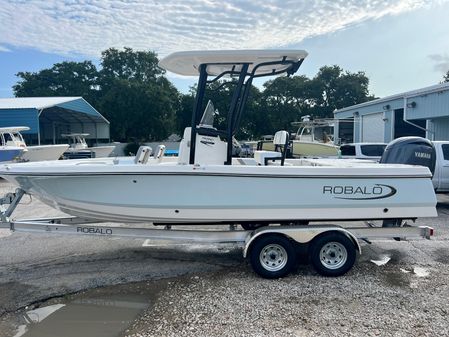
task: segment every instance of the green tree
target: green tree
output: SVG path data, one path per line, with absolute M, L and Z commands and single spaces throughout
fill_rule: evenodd
M 226 130 L 227 124 L 227 117 L 231 101 L 235 88 L 236 81 L 231 81 L 224 85 L 224 81 L 218 81 L 208 85 L 206 89 L 205 96 L 203 102 L 202 110 L 203 112 L 209 100 L 213 102 L 215 108 L 219 114 L 215 116 L 214 125 L 217 129 Z M 255 86 L 251 86 L 246 105 L 238 125 L 236 136 L 239 139 L 250 139 L 261 136 L 260 130 L 266 125 L 266 121 L 262 120 L 259 110 L 260 102 L 260 92 Z M 188 94 L 182 95 L 181 102 L 181 107 L 177 114 L 178 128 L 180 135 L 186 126 L 190 126 L 197 88 L 196 85 L 191 87 Z
M 97 92 L 96 84 L 98 76 L 98 72 L 94 64 L 90 61 L 84 61 L 82 62 L 63 62 L 54 64 L 50 69 L 44 69 L 37 72 L 20 72 L 16 74 L 20 79 L 18 83 L 12 87 L 16 97 L 60 96 L 82 96 L 89 101 L 95 100 Z
M 123 50 L 119 50 L 115 48 L 109 48 L 101 53 L 101 73 L 102 79 L 120 79 L 130 81 L 134 81 L 142 83 L 148 83 L 154 81 L 166 72 L 157 65 L 159 61 L 155 52 L 149 51 L 136 51 L 125 46 Z
M 369 80 L 364 72 L 351 73 L 342 69 L 338 66 L 333 66 L 326 66 L 322 67 L 312 81 L 314 106 L 312 107 L 311 112 L 314 116 L 325 117 L 333 117 L 333 110 L 365 102 L 375 98 L 369 95 Z
M 180 102 L 180 95 L 176 88 L 162 75 L 166 72 L 158 66 L 158 57 L 153 51 L 134 51 L 130 48 L 125 48 L 121 51 L 113 48 L 102 52 L 101 67 L 99 78 L 100 97 L 98 104 L 105 117 L 111 121 L 111 132 L 115 140 L 126 141 L 134 138 L 140 141 L 152 141 L 164 139 L 175 130 L 176 122 L 176 112 L 179 108 Z
M 158 67 L 158 57 L 153 51 L 133 51 L 130 47 L 122 50 L 111 48 L 102 52 L 100 71 L 95 66 L 91 61 L 77 62 L 65 62 L 54 64 L 50 69 L 44 69 L 34 73 L 28 72 L 20 72 L 16 75 L 21 79 L 13 88 L 16 97 L 51 96 L 82 96 L 105 116 L 111 123 L 111 138 L 118 141 L 127 141 L 134 138 L 139 141 L 156 140 L 162 140 L 175 130 L 176 120 L 176 112 L 179 108 L 180 102 L 180 95 L 176 88 L 164 77 L 164 70 Z
M 273 80 L 267 81 L 264 85 L 264 89 L 261 95 L 261 110 L 265 112 L 266 127 L 263 134 L 269 134 L 274 132 L 272 130 L 291 129 L 291 122 L 299 120 L 301 116 L 306 115 L 310 113 L 310 107 L 314 104 L 311 100 L 312 92 L 311 80 L 304 76 L 296 76 L 292 77 L 279 77 Z
M 195 87 L 192 87 L 188 93 L 181 96 L 180 102 L 180 106 L 176 113 L 176 130 L 178 134 L 182 136 L 183 132 L 186 127 L 191 126 L 191 122 L 193 107 L 194 106 L 196 89 Z

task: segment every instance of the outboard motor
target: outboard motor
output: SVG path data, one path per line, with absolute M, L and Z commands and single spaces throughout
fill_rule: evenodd
M 434 174 L 436 159 L 435 148 L 430 140 L 419 137 L 401 137 L 390 142 L 386 148 L 381 158 L 380 163 L 393 163 L 415 165 L 419 165 L 428 167 L 432 174 Z

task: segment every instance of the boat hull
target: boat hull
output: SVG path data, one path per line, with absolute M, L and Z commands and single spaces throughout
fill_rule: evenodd
M 20 159 L 24 151 L 24 148 L 3 147 L 2 147 L 0 147 L 0 162 L 8 162 Z
M 112 153 L 115 148 L 115 146 L 95 146 L 97 147 L 93 147 L 87 148 L 90 150 L 94 152 L 95 154 L 95 158 L 100 158 L 107 157 Z
M 14 172 L 14 164 L 6 173 L 4 169 L 0 175 L 51 206 L 72 215 L 93 219 L 120 222 L 148 222 L 181 223 L 262 221 L 267 222 L 298 220 L 320 220 L 409 218 L 436 216 L 436 199 L 429 174 L 413 174 L 399 175 L 390 170 L 367 170 L 330 168 L 284 167 L 245 167 L 223 166 L 200 168 L 188 165 L 167 165 L 164 171 L 156 165 L 147 167 L 134 165 L 113 170 L 109 164 L 100 171 L 87 167 L 84 171 L 60 173 L 53 172 L 37 173 Z
M 59 159 L 63 154 L 70 146 L 67 144 L 60 144 L 56 145 L 50 145 L 28 146 L 26 151 L 21 157 L 26 161 L 34 162 L 36 161 L 55 160 Z
M 332 156 L 337 156 L 339 147 L 332 144 L 321 143 L 315 142 L 297 141 L 293 141 L 293 155 L 298 156 L 325 156 L 323 157 Z

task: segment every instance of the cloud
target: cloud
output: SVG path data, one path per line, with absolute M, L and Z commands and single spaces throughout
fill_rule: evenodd
M 445 73 L 449 72 L 449 55 L 445 54 L 433 54 L 428 56 L 433 62 L 434 60 L 434 69 L 439 72 Z
M 1 45 L 0 46 L 0 52 L 10 52 L 10 49 L 7 48 Z
M 224 49 L 267 48 L 284 47 L 301 42 L 305 38 L 328 33 L 368 20 L 376 19 L 388 15 L 395 15 L 429 6 L 427 0 L 339 0 L 331 1 L 255 0 L 193 0 L 189 1 L 173 0 L 26 0 L 3 0 L 0 9 L 0 42 L 11 46 L 36 48 L 42 51 L 67 55 L 73 54 L 98 57 L 101 51 L 111 47 L 121 47 L 126 46 L 142 50 L 154 50 L 162 56 L 174 51 L 200 49 Z

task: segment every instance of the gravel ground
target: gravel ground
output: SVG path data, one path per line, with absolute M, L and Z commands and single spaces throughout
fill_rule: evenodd
M 447 265 L 433 265 L 430 277 L 418 277 L 407 264 L 393 263 L 380 268 L 369 262 L 359 263 L 348 275 L 337 278 L 326 278 L 318 276 L 307 267 L 301 268 L 298 274 L 279 280 L 266 280 L 257 277 L 246 268 L 239 268 L 223 273 L 196 276 L 172 282 L 153 308 L 144 314 L 127 333 L 127 337 L 158 336 L 360 336 L 449 336 L 449 307 L 448 298 L 449 290 Z M 409 272 L 402 272 L 399 268 L 406 268 Z

